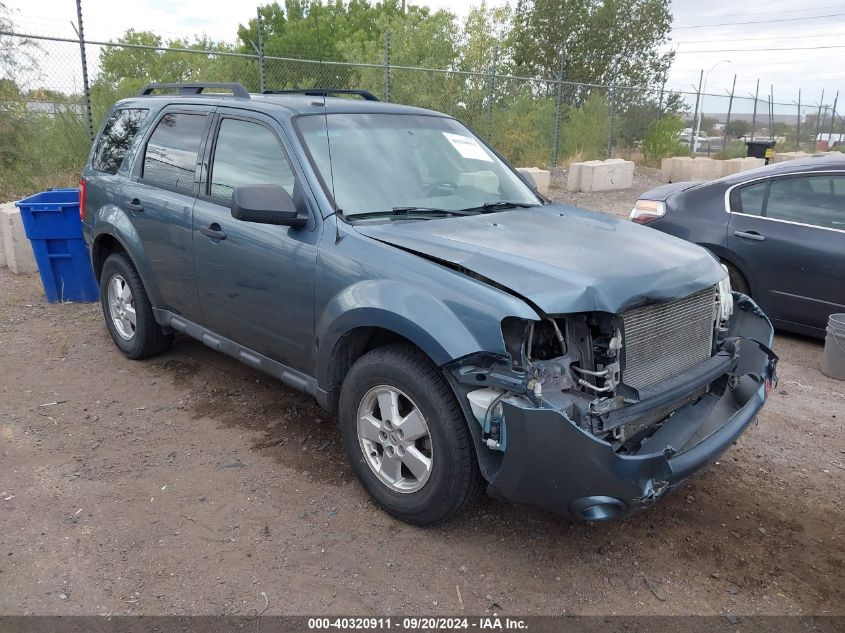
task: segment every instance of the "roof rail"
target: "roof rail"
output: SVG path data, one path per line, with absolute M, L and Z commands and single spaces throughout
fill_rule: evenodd
M 205 90 L 214 89 L 223 89 L 230 90 L 234 97 L 241 98 L 250 99 L 250 95 L 246 88 L 240 83 L 199 82 L 195 83 L 150 83 L 139 91 L 136 96 L 150 96 L 154 91 L 165 90 L 178 90 L 180 95 L 202 95 Z
M 261 94 L 300 94 L 310 96 L 322 96 L 324 97 L 334 95 L 357 95 L 368 101 L 379 101 L 381 100 L 368 90 L 342 89 L 318 88 L 312 88 L 310 89 L 297 89 L 275 90 L 264 90 Z

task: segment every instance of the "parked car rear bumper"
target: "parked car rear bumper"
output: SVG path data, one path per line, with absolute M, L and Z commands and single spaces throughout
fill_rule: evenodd
M 769 351 L 773 337 L 772 325 L 752 300 L 737 294 L 738 309 L 732 320 L 730 335 L 742 339 L 739 361 L 731 373 L 739 379 L 720 396 L 708 395 L 698 401 L 679 408 L 665 425 L 687 425 L 681 435 L 694 438 L 677 450 L 667 443 L 657 442 L 656 448 L 625 455 L 615 453 L 610 444 L 581 429 L 561 412 L 551 408 L 533 408 L 504 401 L 503 408 L 507 437 L 507 450 L 487 492 L 495 497 L 535 505 L 559 514 L 589 520 L 613 519 L 650 505 L 716 459 L 733 444 L 757 416 L 775 379 L 776 358 Z

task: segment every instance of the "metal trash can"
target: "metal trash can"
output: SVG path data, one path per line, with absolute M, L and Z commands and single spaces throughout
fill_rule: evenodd
M 765 141 L 746 141 L 747 151 L 747 157 L 764 158 L 767 165 L 774 153 L 775 140 L 767 140 Z
M 79 205 L 80 199 L 79 189 L 51 189 L 25 198 L 15 203 L 20 210 L 25 232 L 31 243 L 39 272 L 48 302 L 94 302 L 99 300 L 99 289 L 94 276 L 88 252 L 83 239 Z

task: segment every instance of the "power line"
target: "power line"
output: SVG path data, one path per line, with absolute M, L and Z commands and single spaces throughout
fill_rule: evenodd
M 799 13 L 807 11 L 812 11 L 836 8 L 836 9 L 843 8 L 843 3 L 821 6 L 815 7 L 804 7 L 800 9 L 791 9 L 767 11 L 758 12 L 754 12 L 757 16 L 774 14 L 779 15 L 785 13 Z M 719 14 L 714 14 L 695 16 L 678 17 L 677 20 L 692 20 L 742 16 L 746 16 L 750 13 L 748 11 L 741 13 Z
M 845 45 L 827 45 L 823 46 L 799 47 L 766 48 L 740 49 L 724 49 L 702 50 L 681 50 L 675 51 L 676 54 L 699 53 L 716 53 L 739 52 L 753 52 L 776 51 L 816 50 L 827 49 L 845 48 Z
M 701 25 L 682 26 L 672 27 L 676 30 L 683 29 L 710 28 L 714 27 L 727 26 L 747 25 L 754 24 L 763 24 L 783 22 L 788 22 L 818 19 L 833 17 L 839 17 L 845 15 L 845 13 L 835 13 L 816 16 L 790 18 L 786 18 L 771 20 L 736 22 Z
M 845 37 L 845 33 L 815 33 L 796 36 L 787 36 L 785 37 L 776 35 L 772 36 L 752 38 L 742 37 L 743 41 L 786 40 L 816 38 L 839 37 Z M 680 45 L 683 44 L 719 43 L 725 43 L 725 38 L 721 39 L 678 41 L 672 43 Z

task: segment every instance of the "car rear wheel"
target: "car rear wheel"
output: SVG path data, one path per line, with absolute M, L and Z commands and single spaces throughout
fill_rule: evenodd
M 748 296 L 751 296 L 750 287 L 744 275 L 734 265 L 729 262 L 723 262 L 723 263 L 728 272 L 732 290 L 739 292 Z
M 374 500 L 389 513 L 399 519 L 415 525 L 431 525 L 445 521 L 460 512 L 478 498 L 483 482 L 476 461 L 472 440 L 462 411 L 452 391 L 434 364 L 417 349 L 407 345 L 391 345 L 374 350 L 361 357 L 350 370 L 342 386 L 339 407 L 339 421 L 346 453 L 361 483 Z
M 105 260 L 100 279 L 100 293 L 103 312 L 108 329 L 116 345 L 124 355 L 131 359 L 141 359 L 161 354 L 171 345 L 173 334 L 165 334 L 154 318 L 151 304 L 138 273 L 129 257 L 123 253 L 114 253 Z

